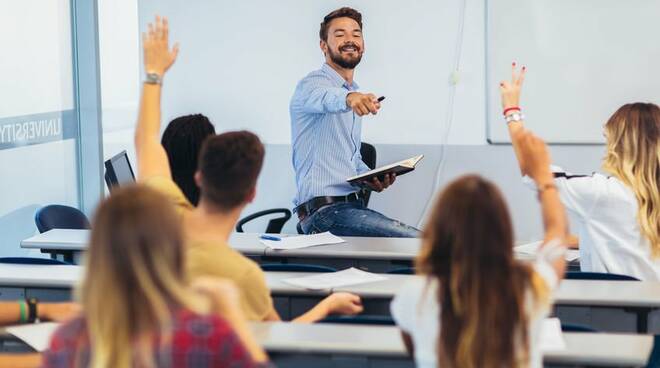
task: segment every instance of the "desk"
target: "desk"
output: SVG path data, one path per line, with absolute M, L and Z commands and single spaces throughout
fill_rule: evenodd
M 634 310 L 637 314 L 637 332 L 645 332 L 648 328 L 641 323 L 647 323 L 645 316 L 651 311 L 660 309 L 660 282 L 563 280 L 555 295 L 555 305 L 560 306 L 576 306 L 594 308 L 612 308 Z M 82 266 L 36 265 L 10 265 L 0 264 L 0 300 L 13 300 L 26 296 L 36 296 L 42 300 L 50 300 L 54 301 L 71 300 L 71 290 L 78 282 L 82 276 Z M 329 290 L 311 291 L 294 287 L 283 282 L 284 279 L 312 275 L 308 273 L 280 272 L 266 272 L 266 279 L 279 312 L 286 318 L 296 316 L 307 310 L 331 292 Z M 371 283 L 340 288 L 336 290 L 356 293 L 362 297 L 365 305 L 365 313 L 381 315 L 389 315 L 389 304 L 394 295 L 411 279 L 420 276 L 402 275 L 385 275 L 387 280 Z
M 279 366 L 295 368 L 363 367 L 414 368 L 414 363 L 405 350 L 398 328 L 386 326 L 370 326 L 335 324 L 298 324 L 283 322 L 251 323 L 250 328 L 258 341 L 268 353 L 272 361 Z M 556 367 L 641 367 L 645 365 L 653 348 L 653 336 L 645 335 L 613 334 L 563 333 L 566 350 L 544 352 L 544 365 Z M 30 351 L 30 348 L 0 328 L 0 342 L 5 343 L 21 344 L 22 348 L 17 351 Z
M 373 272 L 385 272 L 395 268 L 410 267 L 421 246 L 420 239 L 398 238 L 374 238 L 344 237 L 346 243 L 291 250 L 275 250 L 265 247 L 259 240 L 259 234 L 251 233 L 233 233 L 228 243 L 236 250 L 260 263 L 296 263 L 321 264 L 340 269 L 351 267 L 356 267 Z M 63 255 L 66 261 L 72 262 L 77 258 L 75 255 L 86 249 L 89 236 L 89 230 L 75 230 L 55 229 L 26 239 L 21 242 L 21 248 L 39 249 L 43 252 L 58 255 Z
M 383 273 L 396 269 L 412 267 L 413 262 L 421 247 L 420 239 L 398 238 L 344 237 L 345 243 L 290 250 L 275 250 L 265 247 L 259 240 L 259 234 L 251 233 L 232 233 L 229 243 L 233 248 L 261 264 L 268 263 L 290 263 L 317 264 L 342 269 L 354 267 L 372 272 Z M 89 236 L 89 230 L 71 230 L 55 229 L 21 241 L 21 248 L 39 249 L 43 252 L 64 256 L 65 260 L 72 261 L 79 259 L 79 253 L 86 249 Z M 529 259 L 529 256 L 517 255 L 518 259 Z
M 412 361 L 408 358 L 400 336 L 399 330 L 395 327 L 321 324 L 297 324 L 281 323 L 257 323 L 250 325 L 256 337 L 268 352 L 275 364 L 285 367 L 338 367 L 342 366 L 369 367 L 414 367 Z M 559 366 L 639 367 L 645 365 L 653 347 L 653 337 L 644 335 L 563 333 L 568 349 L 561 351 L 545 352 L 544 363 Z

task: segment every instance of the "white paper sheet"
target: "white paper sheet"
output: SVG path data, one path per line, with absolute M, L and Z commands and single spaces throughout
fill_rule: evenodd
M 60 324 L 53 322 L 46 322 L 44 323 L 29 324 L 6 327 L 5 330 L 9 333 L 15 336 L 40 353 L 48 349 L 51 337 Z
M 522 254 L 532 256 L 536 256 L 538 250 L 543 243 L 542 241 L 538 241 L 514 247 L 514 252 Z M 567 249 L 565 255 L 565 259 L 568 263 L 579 259 L 580 258 L 579 254 L 579 250 L 573 249 Z
M 540 347 L 542 352 L 559 351 L 566 349 L 566 344 L 564 340 L 563 335 L 561 328 L 561 321 L 557 318 L 548 318 L 543 321 L 541 330 Z
M 291 285 L 311 290 L 317 290 L 330 289 L 352 285 L 387 280 L 384 276 L 364 271 L 354 268 L 351 268 L 341 271 L 329 273 L 321 273 L 317 275 L 288 279 L 282 281 Z
M 303 248 L 321 245 L 336 244 L 346 242 L 343 239 L 328 232 L 327 232 L 316 234 L 285 237 L 280 237 L 280 241 L 260 239 L 261 243 L 273 249 L 280 250 L 298 249 Z M 280 236 L 274 235 L 272 235 L 278 237 Z

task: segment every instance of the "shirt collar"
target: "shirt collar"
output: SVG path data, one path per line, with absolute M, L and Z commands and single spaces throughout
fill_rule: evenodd
M 350 90 L 358 90 L 359 88 L 358 84 L 354 80 L 351 86 L 339 73 L 326 63 L 324 63 L 321 69 L 326 74 L 339 86 L 345 87 Z

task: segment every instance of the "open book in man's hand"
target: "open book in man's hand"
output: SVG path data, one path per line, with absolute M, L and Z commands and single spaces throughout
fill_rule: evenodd
M 375 177 L 382 181 L 386 174 L 395 174 L 400 176 L 414 170 L 419 161 L 423 159 L 424 155 L 420 155 L 388 165 L 369 171 L 360 175 L 349 178 L 347 180 L 350 184 L 361 187 L 365 186 L 364 182 L 370 181 Z

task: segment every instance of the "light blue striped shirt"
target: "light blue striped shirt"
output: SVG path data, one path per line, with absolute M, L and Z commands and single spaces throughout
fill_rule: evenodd
M 296 173 L 297 195 L 293 202 L 296 206 L 318 196 L 334 196 L 350 194 L 359 190 L 346 182 L 346 179 L 369 170 L 362 160 L 360 152 L 361 138 L 361 118 L 346 105 L 346 96 L 359 88 L 355 82 L 351 85 L 326 63 L 320 70 L 313 71 L 299 82 L 290 103 L 290 110 L 293 154 L 292 161 Z

